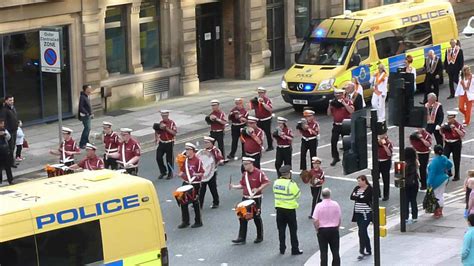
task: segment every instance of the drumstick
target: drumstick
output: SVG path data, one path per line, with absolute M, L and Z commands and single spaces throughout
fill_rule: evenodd
M 229 184 L 229 190 L 231 190 L 232 182 L 232 175 L 230 175 Z
M 167 162 L 169 169 L 173 171 L 172 172 L 174 173 L 174 176 L 177 176 L 176 169 L 168 162 Z

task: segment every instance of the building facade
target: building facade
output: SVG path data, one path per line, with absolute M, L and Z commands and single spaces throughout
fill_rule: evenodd
M 200 82 L 211 79 L 223 78 L 240 79 L 257 79 L 272 71 L 288 68 L 294 61 L 295 55 L 301 48 L 303 39 L 312 18 L 325 18 L 343 13 L 344 9 L 357 10 L 394 2 L 398 0 L 175 0 L 3 0 L 0 4 L 0 97 L 14 94 L 20 119 L 30 123 L 50 121 L 57 118 L 56 75 L 42 72 L 40 64 L 39 29 L 46 27 L 55 27 L 63 30 L 63 42 L 62 103 L 64 116 L 74 116 L 77 112 L 77 102 L 83 84 L 90 84 L 97 89 L 91 98 L 95 110 L 112 110 L 178 96 L 198 93 Z

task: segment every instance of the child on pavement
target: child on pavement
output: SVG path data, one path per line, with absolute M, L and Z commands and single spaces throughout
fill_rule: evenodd
M 24 133 L 22 129 L 22 122 L 20 119 L 18 122 L 18 127 L 16 137 L 16 161 L 21 161 L 24 159 L 21 155 L 22 149 L 23 149 L 24 137 L 25 137 Z

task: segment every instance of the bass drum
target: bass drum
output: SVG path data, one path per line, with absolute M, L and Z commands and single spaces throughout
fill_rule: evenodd
M 216 166 L 214 158 L 212 154 L 208 151 L 204 149 L 200 149 L 196 154 L 196 155 L 201 161 L 203 165 L 205 171 L 202 180 L 202 182 L 206 182 L 210 180 L 214 174 L 216 170 Z

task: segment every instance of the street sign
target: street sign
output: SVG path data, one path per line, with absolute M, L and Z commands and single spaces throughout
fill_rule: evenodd
M 39 31 L 40 46 L 41 66 L 42 72 L 57 73 L 61 73 L 61 66 L 62 68 L 61 59 L 61 50 L 62 38 L 60 29 L 43 29 Z

